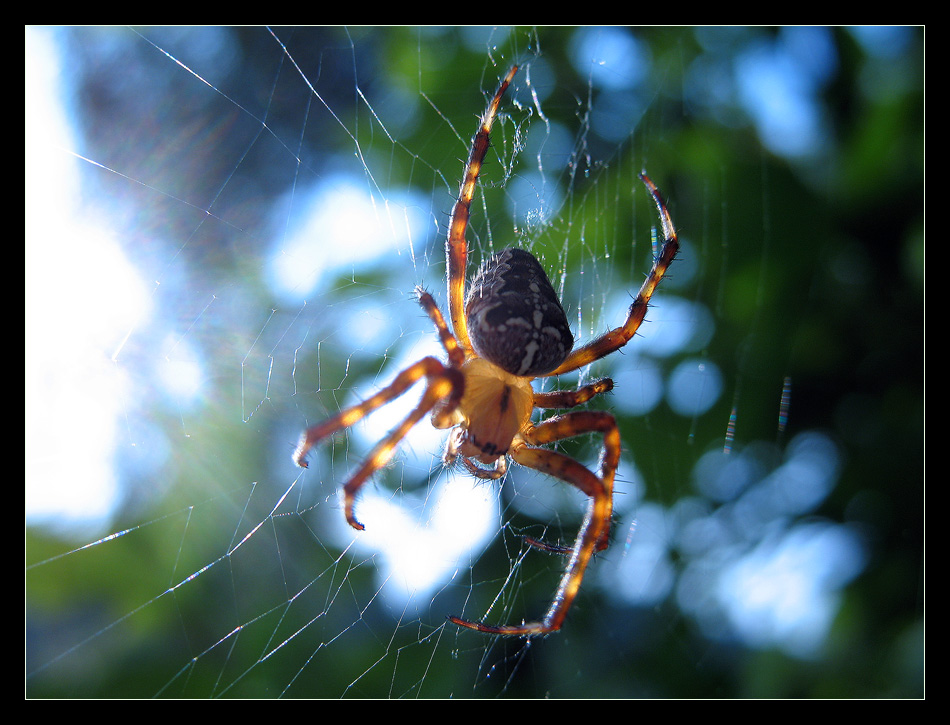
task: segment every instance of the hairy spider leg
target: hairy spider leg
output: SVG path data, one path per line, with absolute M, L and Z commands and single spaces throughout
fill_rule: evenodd
M 665 275 L 679 248 L 678 239 L 665 203 L 658 189 L 646 174 L 640 173 L 640 177 L 650 193 L 659 212 L 664 240 L 663 246 L 639 292 L 629 309 L 628 316 L 623 325 L 612 330 L 573 351 L 560 366 L 542 377 L 555 376 L 578 369 L 607 355 L 624 346 L 633 337 L 643 321 L 650 301 L 657 286 Z
M 484 480 L 496 480 L 504 476 L 507 471 L 507 456 L 501 455 L 497 460 L 493 468 L 488 469 L 482 468 L 469 458 L 465 457 L 461 457 L 461 461 L 471 475 Z
M 571 408 L 587 402 L 597 395 L 612 391 L 614 384 L 611 378 L 603 378 L 575 390 L 565 390 L 535 393 L 533 406 L 540 409 Z M 565 554 L 572 552 L 572 547 L 549 544 L 530 536 L 524 536 L 525 542 L 538 549 L 552 553 Z
M 344 510 L 347 522 L 355 529 L 364 530 L 365 526 L 355 518 L 354 507 L 356 494 L 372 474 L 387 464 L 398 444 L 418 422 L 441 401 L 451 397 L 450 408 L 457 407 L 464 388 L 464 380 L 461 373 L 457 369 L 444 367 L 436 358 L 427 357 L 404 371 L 393 385 L 403 387 L 399 394 L 422 376 L 428 377 L 428 383 L 419 403 L 401 423 L 384 439 L 378 444 L 356 472 L 350 478 L 343 487 L 344 501 Z
M 310 450 L 321 441 L 336 432 L 351 426 L 372 412 L 403 394 L 419 380 L 426 377 L 428 383 L 422 398 L 416 408 L 382 441 L 375 447 L 369 456 L 343 487 L 346 520 L 354 528 L 362 531 L 365 527 L 354 517 L 353 508 L 357 491 L 373 473 L 386 465 L 398 444 L 415 424 L 438 404 L 444 402 L 439 415 L 447 419 L 457 408 L 464 391 L 464 379 L 458 367 L 464 359 L 464 353 L 447 327 L 443 316 L 433 298 L 421 288 L 417 288 L 419 302 L 438 330 L 441 342 L 449 358 L 450 366 L 445 365 L 435 357 L 426 357 L 399 373 L 392 383 L 371 397 L 306 430 L 302 436 L 293 456 L 296 465 L 308 468 L 306 457 Z
M 531 446 L 540 446 L 588 433 L 600 433 L 604 435 L 604 446 L 601 462 L 601 478 L 606 488 L 608 499 L 608 510 L 606 515 L 604 528 L 595 551 L 602 551 L 608 547 L 612 511 L 614 478 L 620 455 L 620 443 L 619 430 L 614 415 L 603 411 L 576 411 L 551 418 L 535 426 L 525 433 L 525 439 Z M 578 486 L 585 494 L 592 495 L 582 487 Z M 609 379 L 597 382 L 606 382 L 613 383 Z
M 609 378 L 603 378 L 580 388 L 576 390 L 565 390 L 545 392 L 538 392 L 534 393 L 533 407 L 542 409 L 571 408 L 587 402 L 596 395 L 608 392 L 613 389 L 613 381 Z
M 444 318 L 433 297 L 421 287 L 416 287 L 416 293 L 420 303 L 437 329 L 441 343 L 447 354 L 450 364 L 457 368 L 463 364 L 465 355 L 457 340 L 448 329 Z
M 518 463 L 570 483 L 585 493 L 590 499 L 589 507 L 570 552 L 571 556 L 548 611 L 541 621 L 516 625 L 490 625 L 466 620 L 453 616 L 449 618 L 454 624 L 488 634 L 514 636 L 533 636 L 555 632 L 560 628 L 577 595 L 587 567 L 594 553 L 606 548 L 609 534 L 614 478 L 620 457 L 621 445 L 619 430 L 613 415 L 600 411 L 579 411 L 552 418 L 530 429 L 512 445 L 511 457 Z M 599 432 L 605 435 L 600 478 L 573 458 L 546 448 L 534 447 L 590 432 Z
M 460 345 L 469 355 L 472 349 L 464 312 L 464 298 L 467 270 L 467 248 L 466 233 L 478 176 L 490 144 L 490 132 L 498 111 L 501 99 L 518 69 L 517 64 L 508 71 L 483 115 L 473 143 L 469 159 L 465 167 L 459 195 L 451 216 L 446 246 L 449 311 L 453 330 Z

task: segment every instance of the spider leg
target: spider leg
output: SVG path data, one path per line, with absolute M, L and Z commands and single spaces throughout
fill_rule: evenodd
M 416 287 L 416 292 L 420 303 L 436 327 L 439 335 L 440 341 L 448 356 L 449 361 L 452 367 L 460 367 L 464 361 L 465 355 L 457 340 L 448 329 L 444 318 L 433 297 L 420 287 Z
M 604 378 L 575 390 L 570 390 L 535 393 L 533 403 L 535 408 L 549 409 L 556 408 L 572 408 L 587 402 L 596 395 L 608 392 L 613 389 L 613 381 L 608 378 Z
M 337 431 L 349 427 L 376 409 L 402 394 L 421 377 L 425 376 L 431 378 L 445 370 L 445 366 L 433 358 L 426 358 L 410 368 L 403 371 L 392 384 L 372 397 L 306 430 L 302 437 L 293 457 L 299 467 L 308 467 L 306 456 L 311 448 L 323 439 Z M 459 368 L 464 361 L 464 353 L 447 327 L 444 318 L 433 297 L 419 286 L 416 290 L 419 302 L 436 327 L 443 347 L 446 351 L 451 368 Z M 458 405 L 455 400 L 449 409 L 453 409 Z M 461 390 L 458 389 L 456 397 L 461 398 Z
M 640 177 L 652 196 L 660 217 L 664 242 L 651 270 L 641 287 L 637 296 L 629 308 L 628 316 L 623 325 L 607 332 L 585 345 L 574 350 L 559 367 L 544 376 L 555 376 L 580 368 L 611 353 L 624 346 L 634 335 L 643 321 L 651 298 L 657 286 L 665 275 L 679 248 L 678 238 L 665 203 L 658 189 L 646 174 L 641 173 Z
M 503 96 L 518 68 L 513 66 L 502 81 L 481 119 L 479 128 L 474 138 L 471 153 L 464 172 L 458 199 L 452 212 L 446 246 L 449 310 L 453 329 L 461 346 L 467 350 L 471 350 L 464 310 L 464 296 L 467 268 L 467 248 L 466 233 L 477 179 L 490 144 L 490 132 Z
M 343 487 L 345 512 L 348 523 L 359 531 L 365 528 L 354 516 L 353 509 L 356 493 L 369 477 L 389 461 L 396 446 L 415 424 L 437 404 L 441 401 L 448 400 L 447 409 L 454 409 L 460 400 L 464 387 L 464 380 L 461 373 L 453 367 L 447 367 L 434 357 L 426 357 L 401 372 L 391 384 L 371 397 L 306 430 L 302 437 L 293 457 L 298 466 L 307 467 L 306 457 L 311 448 L 329 435 L 353 425 L 370 413 L 406 392 L 411 386 L 423 377 L 428 379 L 427 387 L 418 405 L 387 437 L 376 446 L 366 460 Z
M 573 546 L 570 550 L 571 556 L 549 609 L 541 621 L 516 625 L 491 625 L 469 621 L 456 617 L 448 618 L 455 624 L 489 634 L 516 636 L 532 636 L 557 631 L 561 626 L 578 592 L 588 565 L 594 553 L 606 547 L 612 510 L 613 481 L 620 457 L 621 441 L 615 419 L 609 413 L 594 411 L 578 411 L 553 418 L 529 430 L 521 440 L 516 440 L 510 455 L 517 463 L 548 474 L 574 485 L 590 497 L 590 504 Z M 588 432 L 601 432 L 605 435 L 600 477 L 575 460 L 559 452 L 533 446 L 552 442 Z M 548 550 L 557 551 L 560 547 L 552 547 Z
M 439 402 L 454 395 L 456 406 L 461 395 L 464 385 L 461 373 L 452 368 L 444 368 L 442 373 L 431 377 L 422 398 L 415 409 L 382 441 L 375 447 L 369 456 L 343 487 L 344 499 L 344 509 L 347 521 L 355 529 L 362 530 L 366 527 L 355 518 L 353 509 L 357 492 L 374 472 L 386 465 L 398 444 L 419 421 Z
M 490 480 L 495 480 L 504 476 L 507 471 L 507 456 L 502 455 L 498 458 L 492 468 L 488 469 L 480 467 L 473 461 L 466 457 L 462 457 L 462 462 L 471 475 L 481 479 Z
M 612 414 L 602 411 L 577 411 L 549 419 L 527 431 L 524 439 L 533 446 L 539 446 L 587 433 L 598 432 L 604 434 L 604 448 L 601 460 L 601 479 L 607 489 L 609 507 L 603 532 L 597 544 L 597 552 L 606 549 L 609 542 L 610 521 L 612 516 L 613 490 L 614 477 L 620 456 L 620 439 L 616 420 Z M 551 551 L 572 550 L 565 547 L 558 547 L 533 540 L 538 548 Z M 592 494 L 574 482 L 569 480 L 590 496 Z
M 585 403 L 595 396 L 613 390 L 613 381 L 609 378 L 604 378 L 575 390 L 554 391 L 545 393 L 535 393 L 533 403 L 535 408 L 547 409 L 554 408 L 570 408 Z M 524 536 L 525 542 L 537 549 L 551 553 L 564 554 L 571 552 L 571 547 L 549 544 L 533 537 Z

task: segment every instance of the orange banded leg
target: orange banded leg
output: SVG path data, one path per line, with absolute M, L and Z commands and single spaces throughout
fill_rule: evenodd
M 641 172 L 640 177 L 650 193 L 659 213 L 664 241 L 659 253 L 637 296 L 629 308 L 628 316 L 624 324 L 609 331 L 585 345 L 574 350 L 558 368 L 544 375 L 544 377 L 560 375 L 578 369 L 623 347 L 636 333 L 643 321 L 650 301 L 659 283 L 665 275 L 679 248 L 677 235 L 665 203 L 658 189 L 649 177 Z
M 372 474 L 387 464 L 398 444 L 419 421 L 439 402 L 450 397 L 455 397 L 453 408 L 458 404 L 465 385 L 461 373 L 452 368 L 444 368 L 438 375 L 430 375 L 428 384 L 420 402 L 400 424 L 382 441 L 378 444 L 356 472 L 352 475 L 343 488 L 345 517 L 348 523 L 357 530 L 364 530 L 365 526 L 355 518 L 354 507 L 356 494 Z
M 477 180 L 484 159 L 490 145 L 490 132 L 503 96 L 518 68 L 514 65 L 507 73 L 482 117 L 478 130 L 474 139 L 471 154 L 466 165 L 458 199 L 454 207 L 450 221 L 446 247 L 449 311 L 452 327 L 461 346 L 467 350 L 471 349 L 464 309 L 464 295 L 467 271 L 467 248 L 466 233 Z
M 613 389 L 613 381 L 609 378 L 604 378 L 575 390 L 569 390 L 534 393 L 533 406 L 536 408 L 549 409 L 560 408 L 572 408 L 587 402 L 596 395 L 608 392 Z
M 516 625 L 494 625 L 472 622 L 456 617 L 448 618 L 455 624 L 489 634 L 516 636 L 532 636 L 557 631 L 561 626 L 578 592 L 588 565 L 594 553 L 606 547 L 612 508 L 612 496 L 614 475 L 619 462 L 621 446 L 619 432 L 612 415 L 593 411 L 570 413 L 545 422 L 528 432 L 524 440 L 532 443 L 551 442 L 587 432 L 600 431 L 604 433 L 604 448 L 600 478 L 573 458 L 549 449 L 530 447 L 521 440 L 516 440 L 510 455 L 518 463 L 563 480 L 575 486 L 590 497 L 590 504 L 572 549 L 570 559 L 548 611 L 541 621 Z
M 615 474 L 620 458 L 620 436 L 614 415 L 603 411 L 577 411 L 549 419 L 531 429 L 526 433 L 525 438 L 531 445 L 540 446 L 591 432 L 598 432 L 604 434 L 604 447 L 601 460 L 601 479 L 607 488 L 610 510 L 601 539 L 598 543 L 597 552 L 606 549 L 609 543 L 610 522 L 612 514 L 613 488 Z M 540 549 L 556 553 L 569 553 L 571 548 L 552 545 L 527 537 L 528 543 Z M 587 495 L 591 494 L 579 486 Z
M 448 408 L 453 409 L 457 406 L 464 388 L 464 381 L 460 372 L 454 368 L 446 367 L 435 357 L 426 357 L 400 373 L 391 384 L 371 397 L 306 430 L 293 456 L 294 461 L 301 467 L 307 468 L 306 456 L 313 447 L 327 437 L 356 423 L 370 413 L 406 392 L 411 386 L 423 377 L 428 379 L 427 388 L 419 404 L 394 431 L 375 447 L 367 459 L 344 486 L 344 504 L 347 521 L 355 528 L 361 530 L 365 527 L 355 519 L 352 508 L 356 492 L 374 472 L 382 467 L 389 461 L 396 446 L 414 425 L 440 401 L 449 399 Z
M 555 391 L 543 393 L 535 393 L 533 404 L 535 408 L 547 409 L 558 408 L 570 408 L 585 403 L 595 396 L 613 390 L 613 381 L 609 378 L 604 378 L 575 390 Z M 524 536 L 525 542 L 537 549 L 551 553 L 566 554 L 572 551 L 571 547 L 549 544 L 533 537 Z
M 444 318 L 433 297 L 421 287 L 417 287 L 416 292 L 421 305 L 437 329 L 441 343 L 447 354 L 449 362 L 452 367 L 461 367 L 465 359 L 465 355 L 457 340 L 449 330 Z

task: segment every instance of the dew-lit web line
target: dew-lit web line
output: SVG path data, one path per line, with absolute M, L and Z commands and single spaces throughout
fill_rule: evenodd
M 210 209 L 259 138 L 265 130 L 300 164 L 300 155 L 292 150 L 274 132 L 268 124 L 266 118 L 260 118 L 239 103 L 172 54 L 137 31 L 132 29 L 142 39 L 195 78 L 220 95 L 257 123 L 260 127 L 258 133 L 235 164 L 235 169 L 224 180 L 220 189 L 207 209 L 188 204 L 212 216 Z M 312 94 L 351 140 L 356 150 L 356 155 L 376 192 L 383 192 L 370 170 L 356 133 L 350 129 L 319 93 L 292 55 L 284 42 L 279 39 L 273 29 L 267 27 L 268 31 L 281 48 L 283 55 L 293 66 Z M 393 144 L 401 146 L 391 134 L 357 85 L 357 94 L 387 137 Z M 281 69 L 278 68 L 267 107 L 270 108 Z M 309 104 L 304 122 L 304 128 L 309 117 Z M 414 154 L 413 159 L 420 160 Z M 440 173 L 433 168 L 433 172 Z
M 278 611 L 282 613 L 272 629 L 272 636 L 265 644 L 265 652 L 261 655 L 232 680 L 226 687 L 214 693 L 216 697 L 224 695 L 238 684 L 257 667 L 294 640 L 318 621 L 324 618 L 338 595 L 343 589 L 346 579 L 345 575 L 330 597 L 326 606 L 319 610 L 316 614 L 273 647 L 273 636 L 280 628 L 295 602 L 330 571 L 334 571 L 349 550 L 349 546 L 339 556 L 284 602 L 261 612 L 249 620 L 238 625 L 200 653 L 194 656 L 177 672 L 155 696 L 161 696 L 172 684 L 190 671 L 200 659 L 233 638 L 232 649 L 236 644 L 236 637 L 247 628 Z M 342 629 L 336 636 L 318 645 L 298 671 L 298 676 L 304 671 L 315 656 L 344 634 L 360 620 L 358 619 Z M 296 680 L 296 676 L 285 687 L 281 694 L 285 694 Z
M 356 150 L 356 155 L 376 190 L 380 192 L 382 191 L 369 169 L 360 143 L 355 133 L 351 130 L 347 126 L 319 93 L 292 55 L 287 47 L 277 36 L 273 29 L 267 27 L 268 31 L 281 48 L 285 57 L 289 60 L 313 95 L 347 135 L 353 143 Z
M 225 99 L 258 124 L 258 130 L 235 163 L 230 173 L 226 175 L 207 207 L 198 205 L 145 182 L 72 150 L 66 151 L 80 160 L 97 167 L 118 177 L 194 210 L 201 212 L 205 215 L 190 235 L 168 262 L 169 267 L 198 232 L 207 219 L 211 218 L 238 232 L 246 231 L 212 212 L 217 201 L 265 130 L 296 160 L 298 168 L 300 164 L 300 153 L 294 153 L 272 130 L 268 125 L 266 119 L 261 119 L 169 52 L 133 28 L 129 28 L 131 31 L 181 68 Z M 111 357 L 115 360 L 132 334 L 132 327 L 120 340 Z M 278 68 L 267 105 L 270 109 L 280 72 Z
M 284 55 L 293 66 L 306 86 L 326 111 L 345 133 L 355 147 L 355 155 L 361 165 L 367 180 L 374 193 L 370 193 L 370 201 L 377 212 L 377 195 L 384 200 L 383 204 L 388 213 L 382 215 L 391 225 L 393 215 L 388 212 L 388 201 L 385 193 L 371 170 L 359 138 L 359 113 L 355 115 L 354 128 L 350 128 L 319 93 L 307 75 L 290 52 L 285 43 L 280 40 L 272 28 L 268 27 L 268 31 L 280 47 Z M 404 152 L 416 163 L 422 164 L 444 183 L 447 190 L 452 187 L 442 172 L 411 151 L 395 138 L 360 87 L 357 78 L 354 82 L 355 92 L 360 101 L 370 113 L 374 121 L 390 143 Z M 415 263 L 416 253 L 410 236 L 409 245 L 410 259 Z M 356 73 L 356 64 L 354 58 L 354 77 Z M 309 101 L 307 113 L 309 118 Z
M 39 567 L 44 566 L 87 549 L 121 538 L 131 533 L 158 523 L 164 520 L 186 513 L 190 514 L 194 507 L 193 505 L 178 511 L 168 513 L 162 516 L 135 526 L 116 532 L 107 535 L 101 538 L 70 550 L 29 565 L 24 568 L 26 572 Z
M 27 674 L 27 679 L 32 678 L 152 605 L 170 595 L 229 558 L 258 532 L 264 524 L 274 519 L 283 503 L 296 486 L 298 477 L 279 498 L 268 515 L 264 517 L 234 545 L 229 547 L 226 552 L 140 605 L 65 650 Z M 139 525 L 110 534 L 97 540 L 26 567 L 26 571 L 37 568 L 82 551 L 123 537 L 129 534 L 183 513 L 187 514 L 178 548 L 178 558 L 181 554 L 195 507 L 193 504 L 185 509 L 170 513 Z M 166 686 L 170 684 L 204 655 L 258 620 L 281 608 L 289 609 L 295 600 L 326 572 L 322 572 L 286 602 L 258 615 L 251 620 L 239 625 L 201 653 L 191 658 Z M 242 522 L 256 487 L 248 494 L 244 510 L 238 520 Z M 257 662 L 263 661 L 298 633 L 294 633 Z M 172 570 L 179 564 L 177 556 Z M 330 566 L 335 566 L 338 560 Z
M 169 588 L 75 644 L 30 672 L 25 676 L 29 679 L 116 627 L 120 624 L 203 573 L 228 556 L 226 554 L 205 566 L 177 584 Z M 183 530 L 181 541 L 183 542 L 191 520 L 191 516 L 195 507 L 191 505 L 182 511 L 176 511 L 142 524 L 119 531 L 77 548 L 26 567 L 26 571 L 48 564 L 57 560 L 91 548 L 123 537 L 129 534 L 185 512 L 187 516 Z M 180 541 L 179 551 L 180 556 L 182 543 Z
M 259 532 L 266 523 L 281 515 L 277 512 L 296 485 L 297 478 L 279 498 L 268 515 L 264 517 L 235 544 L 234 539 L 226 552 L 169 587 L 151 599 L 139 605 L 30 672 L 25 677 L 29 680 L 125 622 L 147 608 L 179 590 L 230 557 Z M 349 551 L 349 547 L 284 602 L 261 612 L 249 620 L 237 625 L 201 652 L 193 656 L 155 695 L 160 696 L 177 681 L 191 671 L 200 659 L 227 642 L 236 643 L 236 637 L 247 628 L 278 611 L 282 612 L 272 631 L 277 632 L 294 603 L 329 571 L 335 570 Z M 139 525 L 110 534 L 97 540 L 26 567 L 28 571 L 91 548 L 120 538 L 183 513 L 187 515 L 173 569 L 178 565 L 195 506 L 190 506 L 185 509 L 170 513 Z M 343 588 L 347 578 L 343 576 L 337 587 L 328 597 L 326 605 L 307 622 L 273 647 L 273 637 L 266 642 L 264 653 L 215 696 L 220 696 L 234 687 L 257 666 L 265 661 L 317 621 L 324 617 Z M 310 659 L 349 629 L 344 628 L 339 635 L 317 647 Z M 238 520 L 243 521 L 254 492 L 255 486 L 246 499 L 244 510 Z
M 188 73 L 218 94 L 258 124 L 258 131 L 247 147 L 237 160 L 231 172 L 225 176 L 217 192 L 206 209 L 183 202 L 215 218 L 211 211 L 220 195 L 230 182 L 236 172 L 257 142 L 264 130 L 300 164 L 300 156 L 287 146 L 280 137 L 275 134 L 268 124 L 266 118 L 260 118 L 214 85 L 168 51 L 140 33 L 133 28 L 132 31 L 150 45 Z M 278 67 L 267 103 L 268 110 L 273 102 L 273 95 L 277 86 L 277 80 L 281 69 Z

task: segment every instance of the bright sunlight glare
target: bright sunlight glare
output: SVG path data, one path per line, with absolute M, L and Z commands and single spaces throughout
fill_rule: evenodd
M 396 612 L 404 612 L 407 608 L 428 606 L 434 593 L 462 571 L 468 571 L 477 557 L 488 547 L 501 525 L 501 514 L 496 487 L 484 484 L 456 471 L 446 470 L 445 475 L 427 487 L 422 481 L 417 491 L 393 493 L 373 484 L 365 487 L 357 502 L 357 515 L 367 529 L 357 534 L 345 521 L 341 511 L 334 511 L 331 526 L 339 546 L 343 549 L 352 543 L 357 550 L 374 556 L 382 596 Z
M 75 148 L 70 117 L 63 103 L 63 74 L 52 30 L 26 28 L 26 142 L 25 146 L 26 306 L 25 316 L 26 402 L 26 521 L 43 522 L 54 528 L 100 525 L 109 515 L 120 492 L 113 459 L 122 411 L 130 392 L 129 380 L 113 359 L 130 329 L 149 314 L 145 288 L 117 243 L 113 232 L 100 223 L 108 216 L 79 208 L 79 161 L 65 150 Z

